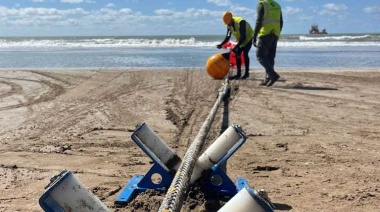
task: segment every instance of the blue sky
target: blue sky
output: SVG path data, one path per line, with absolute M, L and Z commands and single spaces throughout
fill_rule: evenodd
M 256 15 L 256 9 L 257 0 L 169 0 L 40 0 L 0 0 L 0 36 L 29 36 L 104 35 L 194 35 L 225 34 L 225 28 L 220 17 L 223 11 L 230 11 L 235 15 L 244 17 L 253 26 Z M 307 33 L 311 24 L 315 23 L 319 25 L 320 29 L 326 28 L 329 33 L 380 33 L 380 0 L 347 0 L 343 1 L 323 0 L 277 0 L 282 5 L 284 20 L 283 34 Z

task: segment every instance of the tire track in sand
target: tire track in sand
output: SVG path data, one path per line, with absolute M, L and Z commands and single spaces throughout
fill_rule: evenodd
M 174 81 L 174 86 L 171 93 L 168 97 L 166 104 L 167 119 L 171 121 L 178 129 L 175 136 L 175 143 L 170 146 L 178 147 L 176 151 L 182 156 L 186 150 L 193 141 L 203 123 L 207 117 L 217 97 L 217 90 L 220 86 L 218 81 L 209 81 L 209 79 L 200 76 L 196 73 L 185 72 L 178 76 Z M 221 116 L 217 114 L 214 121 L 214 127 L 216 120 Z M 212 128 L 209 133 L 213 133 Z
M 4 93 L 1 93 L 0 95 L 0 99 L 2 99 L 9 96 L 16 94 L 20 94 L 23 88 L 19 85 L 18 84 L 6 81 L 0 80 L 0 83 L 5 84 L 11 87 L 12 88 L 8 91 Z
M 11 90 L 1 95 L 0 96 L 1 99 L 17 94 L 23 95 L 27 100 L 28 101 L 17 104 L 7 106 L 3 107 L 0 107 L 0 111 L 8 110 L 22 107 L 26 107 L 42 102 L 49 101 L 62 94 L 65 90 L 63 86 L 49 81 L 47 80 L 34 80 L 19 78 L 11 78 L 1 77 L 2 79 L 13 80 L 31 82 L 42 84 L 48 87 L 48 91 L 39 96 L 38 98 L 34 99 L 31 98 L 22 94 L 23 88 L 22 86 L 16 83 L 11 82 L 7 81 L 1 81 L 1 82 L 10 86 L 11 86 Z

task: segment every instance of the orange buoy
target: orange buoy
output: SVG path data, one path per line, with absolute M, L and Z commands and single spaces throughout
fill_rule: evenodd
M 206 69 L 209 75 L 210 76 L 215 79 L 224 79 L 228 73 L 230 68 L 230 62 L 221 54 L 216 54 L 208 58 L 206 65 Z

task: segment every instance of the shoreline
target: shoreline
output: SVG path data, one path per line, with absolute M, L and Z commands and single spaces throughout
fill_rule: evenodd
M 82 68 L 77 68 L 0 68 L 0 71 L 82 71 L 80 70 L 89 71 L 174 71 L 201 70 L 205 71 L 205 67 L 158 67 L 144 67 L 140 68 L 136 67 L 124 67 L 120 68 L 116 67 L 108 68 Z M 324 72 L 329 71 L 333 72 L 340 71 L 338 72 L 345 71 L 365 71 L 369 72 L 373 71 L 375 72 L 380 71 L 380 67 L 355 67 L 351 68 L 341 67 L 286 67 L 284 68 L 280 67 L 275 69 L 276 71 L 283 72 L 291 71 L 294 72 Z M 251 68 L 249 72 L 261 71 L 265 71 L 264 68 Z

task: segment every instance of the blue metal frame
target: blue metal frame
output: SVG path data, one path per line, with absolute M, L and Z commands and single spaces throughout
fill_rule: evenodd
M 144 175 L 134 175 L 133 177 L 126 186 L 122 192 L 117 198 L 115 201 L 116 204 L 128 204 L 136 195 L 149 189 L 158 190 L 163 190 L 168 187 L 169 187 L 173 179 L 171 175 L 159 164 L 155 163 L 148 172 Z M 154 174 L 158 174 L 161 176 L 161 180 L 162 181 L 157 184 L 155 184 L 152 180 L 153 173 Z
M 134 132 L 131 136 L 132 141 L 138 145 L 143 151 L 149 157 L 153 160 L 153 165 L 149 171 L 144 175 L 134 175 L 132 179 L 128 183 L 120 195 L 116 198 L 115 203 L 118 204 L 128 204 L 136 195 L 149 189 L 158 190 L 163 190 L 169 186 L 173 179 L 168 168 L 160 161 L 158 157 L 145 146 L 136 135 L 138 131 L 145 123 L 138 124 Z M 155 184 L 152 180 L 152 175 L 157 174 L 161 176 L 161 182 Z
M 233 126 L 236 131 L 241 137 L 237 143 L 228 151 L 226 155 L 224 155 L 220 161 L 211 168 L 212 171 L 209 175 L 207 179 L 204 183 L 205 188 L 209 190 L 211 190 L 210 189 L 219 194 L 230 196 L 234 196 L 241 188 L 236 186 L 235 185 L 228 176 L 225 172 L 222 167 L 222 165 L 226 163 L 229 158 L 243 145 L 247 138 L 243 131 L 237 126 L 235 125 Z M 211 180 L 216 177 L 217 177 L 221 178 L 221 182 L 219 185 L 215 185 Z M 241 183 L 243 183 L 245 187 L 247 184 L 245 180 L 246 179 L 240 178 L 244 180 L 237 180 L 236 184 Z
M 169 187 L 173 179 L 168 168 L 158 159 L 156 155 L 147 148 L 139 139 L 136 135 L 137 131 L 146 123 L 137 126 L 134 132 L 131 136 L 132 140 L 152 159 L 154 164 L 148 172 L 144 175 L 134 175 L 132 179 L 128 183 L 122 192 L 115 201 L 116 204 L 127 204 L 139 193 L 144 192 L 149 189 L 158 190 L 165 190 L 165 188 Z M 216 193 L 228 196 L 233 196 L 244 187 L 248 186 L 247 181 L 243 178 L 239 178 L 236 182 L 236 186 L 230 179 L 222 168 L 222 166 L 243 144 L 246 140 L 246 136 L 242 130 L 238 126 L 234 125 L 234 128 L 241 137 L 237 143 L 224 155 L 220 161 L 211 168 L 211 172 L 207 178 L 202 184 L 206 189 L 214 191 Z M 152 174 L 160 174 L 162 179 L 158 185 L 152 182 Z M 216 185 L 212 182 L 215 177 L 221 179 L 220 184 Z

